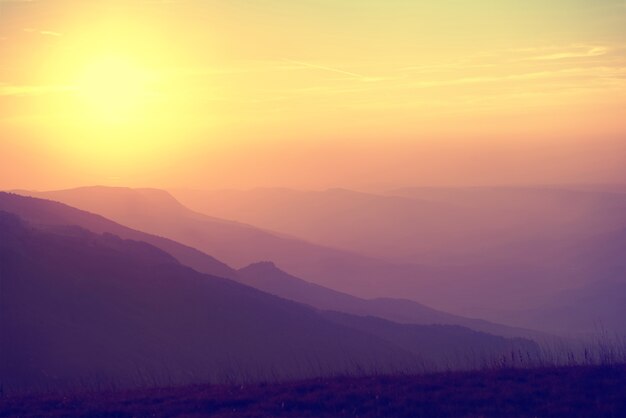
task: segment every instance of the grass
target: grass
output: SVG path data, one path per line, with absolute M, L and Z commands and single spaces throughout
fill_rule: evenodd
M 534 368 L 494 368 L 477 371 L 440 373 L 411 376 L 340 377 L 270 384 L 262 383 L 247 385 L 201 385 L 185 387 L 67 395 L 56 394 L 6 397 L 0 399 L 0 417 L 65 417 L 69 416 L 96 417 L 273 417 L 513 417 L 626 417 L 626 365 L 590 365 Z

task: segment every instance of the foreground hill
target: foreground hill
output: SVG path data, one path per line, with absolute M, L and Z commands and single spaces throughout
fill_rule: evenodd
M 206 417 L 378 417 L 519 418 L 548 417 L 557 418 L 626 417 L 626 366 L 590 367 L 549 368 L 530 370 L 504 370 L 412 376 L 319 379 L 306 381 L 271 385 L 206 386 L 121 392 L 94 393 L 71 396 L 50 396 L 0 398 L 0 417 L 78 416 L 91 417 L 183 416 Z
M 0 309 L 1 354 L 0 372 L 3 390 L 18 389 L 73 387 L 87 381 L 132 386 L 146 380 L 154 384 L 222 381 L 226 379 L 283 379 L 364 370 L 388 370 L 409 369 L 418 364 L 420 357 L 391 343 L 324 318 L 312 309 L 228 280 L 201 274 L 178 263 L 173 257 L 146 243 L 124 240 L 111 234 L 98 235 L 76 227 L 33 227 L 11 214 L 0 212 L 0 267 L 2 291 Z

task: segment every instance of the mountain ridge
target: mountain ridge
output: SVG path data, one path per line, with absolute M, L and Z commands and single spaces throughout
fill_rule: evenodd
M 346 313 L 361 316 L 371 316 L 405 324 L 418 324 L 425 325 L 434 324 L 463 326 L 475 330 L 508 337 L 524 337 L 542 340 L 550 338 L 547 334 L 543 334 L 535 331 L 492 323 L 488 321 L 462 317 L 437 310 L 408 299 L 386 298 L 363 299 L 302 280 L 279 269 L 274 262 L 266 261 L 252 264 L 239 270 L 238 281 L 272 294 L 313 306 L 319 309 Z
M 0 270 L 2 274 L 2 297 L 0 327 L 3 336 L 1 348 L 3 384 L 9 387 L 32 387 L 41 384 L 61 388 L 99 375 L 107 381 L 133 386 L 142 373 L 171 379 L 178 384 L 234 379 L 306 376 L 350 371 L 358 368 L 394 370 L 418 364 L 418 356 L 380 338 L 325 319 L 309 307 L 267 294 L 231 280 L 198 273 L 150 245 L 89 232 L 66 234 L 39 229 L 11 213 L 1 211 L 0 226 L 3 238 L 0 242 Z M 144 256 L 138 257 L 134 249 L 138 246 L 144 250 Z

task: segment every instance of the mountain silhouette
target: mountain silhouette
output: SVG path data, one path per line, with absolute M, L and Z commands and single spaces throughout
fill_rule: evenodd
M 535 332 L 519 328 L 513 328 L 478 319 L 465 318 L 436 310 L 410 300 L 385 298 L 367 299 L 360 298 L 304 281 L 281 270 L 273 262 L 259 262 L 238 270 L 237 280 L 243 283 L 272 294 L 312 306 L 322 310 L 335 311 L 361 316 L 373 316 L 404 324 L 441 325 L 457 325 L 492 334 L 510 337 L 544 338 L 547 336 Z
M 552 333 L 577 337 L 588 337 L 600 334 L 610 338 L 617 336 L 626 336 L 626 275 L 620 280 L 606 279 L 563 290 L 554 294 L 549 301 L 537 308 L 512 312 L 508 321 L 523 326 L 529 326 Z
M 14 214 L 0 212 L 0 264 L 2 297 L 0 327 L 2 338 L 2 383 L 7 387 L 71 387 L 86 382 L 126 386 L 141 384 L 143 379 L 153 379 L 155 384 L 235 380 L 303 377 L 363 370 L 400 370 L 418 363 L 418 356 L 372 335 L 330 321 L 311 308 L 270 295 L 227 279 L 202 274 L 182 265 L 170 255 L 146 243 L 122 239 L 112 234 L 95 234 L 75 226 L 38 226 L 27 223 Z
M 547 188 L 501 187 L 478 188 L 415 188 L 394 190 L 384 194 L 365 193 L 342 189 L 331 189 L 324 191 L 307 191 L 284 189 L 221 190 L 213 191 L 173 190 L 173 195 L 188 207 L 206 214 L 245 223 L 324 245 L 356 252 L 401 263 L 463 263 L 496 260 L 519 260 L 520 253 L 525 257 L 536 256 L 560 243 L 549 240 L 551 236 L 568 237 L 579 234 L 613 230 L 616 224 L 620 226 L 625 222 L 626 194 Z M 533 240 L 534 246 L 524 246 L 524 242 Z
M 99 186 L 48 192 L 34 192 L 20 191 L 19 194 L 58 201 L 79 209 L 98 214 L 128 227 L 168 238 L 206 253 L 237 269 L 262 260 L 272 260 L 291 273 L 324 286 L 365 297 L 379 296 L 382 281 L 389 290 L 389 296 L 395 294 L 407 294 L 407 289 L 396 291 L 397 284 L 414 286 L 429 270 L 422 267 L 408 264 L 396 264 L 351 252 L 313 244 L 296 238 L 274 233 L 248 225 L 203 215 L 184 207 L 166 192 L 159 190 L 103 187 Z M 408 294 L 418 294 L 412 288 Z
M 399 189 L 379 194 L 337 189 L 322 191 L 306 191 L 283 189 L 224 190 L 212 191 L 174 190 L 174 195 L 185 205 L 210 215 L 223 217 L 288 234 L 319 244 L 367 255 L 389 264 L 372 266 L 373 274 L 363 273 L 361 282 L 347 282 L 359 269 L 340 256 L 318 270 L 298 271 L 279 263 L 286 270 L 309 281 L 367 298 L 386 297 L 411 299 L 460 315 L 519 325 L 518 314 L 524 310 L 545 309 L 564 289 L 581 287 L 601 280 L 620 281 L 626 270 L 626 246 L 612 237 L 626 226 L 626 195 L 620 187 L 570 186 L 547 187 L 470 187 L 460 188 L 428 187 Z M 538 319 L 523 325 L 544 329 L 546 322 Z M 325 281 L 322 271 L 333 281 Z
M 426 325 L 402 324 L 386 320 L 379 317 L 351 315 L 340 312 L 327 311 L 322 313 L 323 316 L 339 324 L 368 333 L 413 352 L 432 362 L 442 369 L 455 369 L 459 370 L 476 367 L 480 367 L 504 356 L 509 356 L 513 353 L 521 353 L 528 358 L 539 358 L 540 347 L 532 341 L 518 338 L 509 339 L 475 331 L 465 327 L 445 325 Z
M 235 271 L 227 265 L 208 255 L 191 247 L 183 245 L 169 239 L 134 230 L 116 223 L 96 214 L 87 212 L 58 202 L 42 199 L 36 199 L 13 193 L 0 192 L 0 210 L 15 213 L 34 224 L 53 225 L 75 225 L 96 233 L 108 233 L 117 235 L 123 238 L 147 242 L 175 257 L 178 261 L 199 271 L 221 277 L 232 277 L 236 275 Z
M 315 309 L 268 294 L 231 280 L 203 274 L 181 264 L 172 256 L 148 243 L 123 239 L 110 233 L 96 234 L 74 225 L 34 225 L 12 213 L 0 211 L 0 285 L 2 292 L 0 331 L 3 338 L 0 344 L 2 385 L 13 390 L 40 388 L 75 388 L 82 385 L 114 385 L 120 387 L 150 384 L 180 384 L 213 381 L 240 381 L 297 378 L 343 373 L 415 371 L 453 365 L 458 368 L 473 367 L 514 350 L 536 352 L 536 345 L 528 340 L 502 338 L 460 327 L 399 324 L 373 317 L 363 317 Z
M 377 298 L 373 300 L 365 300 L 296 278 L 278 269 L 272 264 L 256 263 L 237 272 L 217 260 L 198 251 L 163 238 L 129 229 L 99 216 L 79 210 L 61 203 L 0 192 L 0 208 L 17 213 L 39 223 L 68 225 L 73 223 L 97 233 L 108 232 L 127 238 L 148 242 L 177 257 L 180 262 L 204 273 L 230 278 L 282 297 L 319 308 L 361 315 L 372 315 L 400 322 L 418 324 L 444 324 L 461 325 L 480 331 L 510 337 L 522 336 L 536 338 L 537 334 L 527 330 L 508 327 L 485 321 L 470 319 L 437 311 L 407 299 Z M 116 210 L 108 210 L 119 218 L 126 218 L 118 213 L 127 211 L 136 213 L 137 219 L 152 206 L 157 206 L 153 213 L 169 213 L 171 217 L 156 217 L 175 224 L 177 216 L 188 214 L 187 210 L 166 193 L 158 190 L 114 189 L 98 187 L 66 192 L 74 198 L 63 199 L 85 205 L 83 195 L 94 195 L 93 199 L 87 199 L 90 203 L 90 209 L 97 210 L 98 205 L 116 206 Z M 349 263 L 354 260 L 359 271 L 375 264 L 369 260 L 349 254 L 334 252 L 335 263 Z M 314 254 L 319 255 L 319 247 L 313 246 Z M 151 204 L 142 200 L 146 195 Z M 350 270 L 342 269 L 345 274 L 350 274 Z M 107 203 L 107 198 L 117 203 Z
M 163 238 L 130 229 L 100 216 L 90 213 L 53 201 L 0 192 L 0 210 L 15 213 L 37 225 L 62 226 L 75 224 L 92 232 L 114 234 L 124 238 L 145 241 L 175 256 L 178 261 L 203 273 L 229 278 L 278 296 L 325 310 L 332 310 L 359 315 L 372 315 L 398 322 L 416 324 L 444 324 L 465 326 L 478 331 L 509 337 L 543 338 L 545 336 L 520 328 L 513 328 L 485 321 L 465 318 L 439 311 L 409 300 L 382 298 L 371 300 L 362 299 L 308 282 L 291 275 L 279 269 L 271 262 L 260 262 L 236 271 L 212 257 L 194 249 Z
M 585 219 L 577 232 L 558 234 L 536 232 L 536 238 L 489 251 L 495 257 L 487 261 L 479 259 L 471 263 L 453 262 L 430 265 L 401 264 L 311 243 L 239 223 L 202 215 L 187 209 L 166 192 L 158 190 L 96 187 L 44 193 L 39 195 L 69 203 L 111 218 L 125 225 L 181 242 L 237 267 L 263 260 L 271 260 L 291 274 L 308 282 L 365 299 L 395 299 L 388 305 L 400 306 L 396 299 L 424 302 L 438 310 L 464 317 L 481 318 L 491 322 L 557 333 L 560 328 L 545 329 L 550 322 L 530 313 L 558 307 L 551 305 L 560 292 L 600 281 L 619 281 L 626 267 L 626 249 L 615 236 L 623 216 L 621 195 L 573 191 L 499 189 L 493 190 L 438 192 L 455 205 L 470 205 L 476 194 L 476 207 L 493 205 L 504 210 L 500 217 L 530 208 L 531 212 L 540 213 L 544 220 L 556 216 L 569 204 L 575 208 L 567 210 L 569 221 L 559 223 L 564 227 L 577 219 Z M 229 271 L 218 275 L 234 278 L 236 273 Z M 347 191 L 339 190 L 331 193 L 345 195 Z M 495 330 L 479 328 L 484 331 L 501 333 Z M 497 254 L 518 254 L 514 256 L 497 256 Z M 536 203 L 523 205 L 527 201 Z M 216 272 L 198 269 L 210 273 Z

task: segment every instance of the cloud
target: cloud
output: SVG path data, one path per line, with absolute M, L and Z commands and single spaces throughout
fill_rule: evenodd
M 373 77 L 344 70 L 336 68 L 305 62 L 288 59 L 284 59 L 284 61 L 290 63 L 298 65 L 303 68 L 307 68 L 316 69 L 347 75 L 353 78 L 355 78 L 361 81 L 370 81 L 368 82 L 377 81 L 381 81 L 385 79 L 381 77 Z
M 53 36 L 58 37 L 62 36 L 62 34 L 58 32 L 50 31 L 43 30 L 45 31 L 43 31 L 38 32 L 42 35 L 47 36 Z
M 521 59 L 523 61 L 545 61 L 578 58 L 586 58 L 602 56 L 607 54 L 610 50 L 610 48 L 603 46 L 575 46 L 567 50 L 562 50 L 557 52 L 529 57 Z
M 45 30 L 40 30 L 32 28 L 24 28 L 23 31 L 29 33 L 33 33 L 38 34 L 44 36 L 61 37 L 62 35 L 61 33 L 53 31 Z
M 375 77 L 349 71 L 338 68 L 289 59 L 283 59 L 279 61 L 251 61 L 232 67 L 217 67 L 213 66 L 207 67 L 189 67 L 173 68 L 168 71 L 171 76 L 179 76 L 183 77 L 188 76 L 221 75 L 227 76 L 232 75 L 259 74 L 277 72 L 287 72 L 307 70 L 321 70 L 345 75 L 352 79 L 365 82 L 371 82 L 389 80 L 389 77 Z
M 59 85 L 20 85 L 0 83 L 0 96 L 34 96 L 69 92 L 74 90 L 75 88 L 71 86 Z

